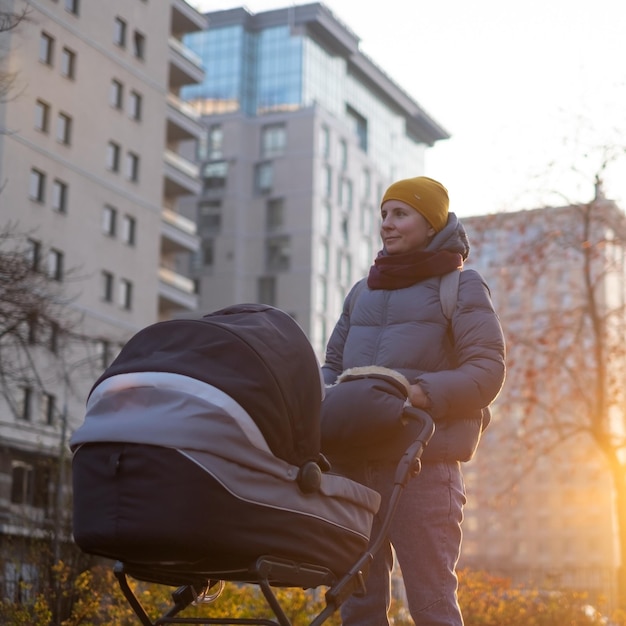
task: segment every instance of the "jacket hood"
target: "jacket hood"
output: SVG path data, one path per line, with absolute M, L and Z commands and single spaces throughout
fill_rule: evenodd
M 468 237 L 464 227 L 454 212 L 448 213 L 448 220 L 446 226 L 439 232 L 434 237 L 426 249 L 429 251 L 444 250 L 461 253 L 464 262 L 468 258 L 470 250 L 470 246 Z

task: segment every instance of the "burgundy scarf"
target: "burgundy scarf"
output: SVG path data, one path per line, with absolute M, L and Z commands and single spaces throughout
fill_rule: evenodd
M 445 250 L 435 251 L 428 251 L 420 250 L 401 254 L 391 255 L 384 255 L 381 250 L 370 269 L 367 282 L 369 289 L 386 289 L 390 290 L 404 288 L 430 277 L 443 275 L 463 266 L 462 254 Z

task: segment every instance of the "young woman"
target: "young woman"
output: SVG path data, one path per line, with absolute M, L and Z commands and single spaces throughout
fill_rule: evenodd
M 397 181 L 388 188 L 381 201 L 381 235 L 383 246 L 368 274 L 366 288 L 352 289 L 344 303 L 343 311 L 328 342 L 323 370 L 326 385 L 332 385 L 344 369 L 374 365 L 393 369 L 404 375 L 410 383 L 408 395 L 412 405 L 429 411 L 435 423 L 435 435 L 423 453 L 421 474 L 409 481 L 393 519 L 388 542 L 375 556 L 367 580 L 367 594 L 348 598 L 341 610 L 344 626 L 382 626 L 389 623 L 387 615 L 390 604 L 390 575 L 395 551 L 403 577 L 409 609 L 416 626 L 462 626 L 463 621 L 457 600 L 456 565 L 459 557 L 465 492 L 461 469 L 458 436 L 453 422 L 489 414 L 487 408 L 499 393 L 505 377 L 505 349 L 501 327 L 482 277 L 474 269 L 461 272 L 456 308 L 449 321 L 441 309 L 439 286 L 441 276 L 461 268 L 470 251 L 466 232 L 454 213 L 450 213 L 447 189 L 437 181 L 424 176 Z M 374 524 L 373 537 L 384 512 L 385 502 L 391 492 L 397 460 L 386 462 L 364 462 L 351 471 L 364 483 L 381 493 L 383 503 Z

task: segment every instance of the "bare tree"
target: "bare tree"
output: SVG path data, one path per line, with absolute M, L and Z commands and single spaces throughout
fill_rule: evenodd
M 503 422 L 494 430 L 504 465 L 499 483 L 510 510 L 521 505 L 517 486 L 527 472 L 549 457 L 556 461 L 550 468 L 566 468 L 572 474 L 580 468 L 597 473 L 598 479 L 606 469 L 612 480 L 621 565 L 616 586 L 619 606 L 626 607 L 626 400 L 626 214 L 603 195 L 601 176 L 606 160 L 596 174 L 595 195 L 590 202 L 468 219 L 475 248 L 482 254 L 494 253 L 494 265 L 483 269 L 492 288 L 502 319 L 508 346 L 508 377 L 500 402 Z M 560 476 L 561 483 L 567 488 L 568 477 Z M 594 494 L 589 493 L 583 496 L 592 502 Z
M 10 33 L 17 30 L 20 25 L 29 19 L 30 10 L 26 2 L 21 2 L 15 11 L 13 8 L 13 3 L 6 0 L 0 0 L 0 103 L 6 101 L 15 87 L 16 81 L 16 76 L 3 67 L 4 56 L 3 45 L 3 39 L 7 37 Z
M 60 624 L 69 607 L 65 599 L 69 590 L 59 585 L 72 585 L 71 577 L 62 581 L 55 573 L 60 562 L 73 567 L 75 576 L 85 567 L 86 559 L 81 557 L 72 543 L 70 526 L 71 492 L 69 484 L 68 401 L 80 397 L 80 382 L 94 381 L 104 368 L 106 355 L 99 349 L 103 343 L 114 344 L 111 339 L 84 335 L 82 317 L 68 294 L 74 277 L 78 283 L 81 277 L 70 269 L 63 271 L 63 283 L 50 273 L 46 263 L 48 252 L 43 244 L 30 233 L 21 233 L 16 225 L 7 225 L 0 232 L 0 410 L 4 409 L 0 439 L 2 470 L 11 474 L 10 507 L 5 506 L 2 515 L 17 527 L 24 529 L 25 535 L 11 542 L 5 537 L 3 560 L 13 558 L 19 563 L 29 563 L 37 569 L 42 592 L 54 599 L 54 624 Z M 5 502 L 10 498 L 8 493 L 3 495 Z
M 43 351 L 59 357 L 70 341 L 82 341 L 86 338 L 76 332 L 78 320 L 69 307 L 70 301 L 64 293 L 64 285 L 49 274 L 43 266 L 47 252 L 40 242 L 17 231 L 17 226 L 9 224 L 0 234 L 0 387 L 5 390 L 17 382 L 43 386 L 50 375 L 58 375 L 56 370 L 44 372 L 37 367 L 37 359 Z M 15 403 L 10 402 L 12 408 L 16 410 Z

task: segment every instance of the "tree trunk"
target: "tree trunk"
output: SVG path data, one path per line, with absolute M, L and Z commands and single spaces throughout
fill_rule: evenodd
M 617 567 L 616 596 L 617 605 L 621 610 L 626 610 L 626 471 L 623 465 L 616 456 L 616 452 L 614 449 L 611 456 L 610 465 L 615 493 L 615 502 L 617 529 L 617 533 L 619 541 L 619 552 L 620 562 Z

